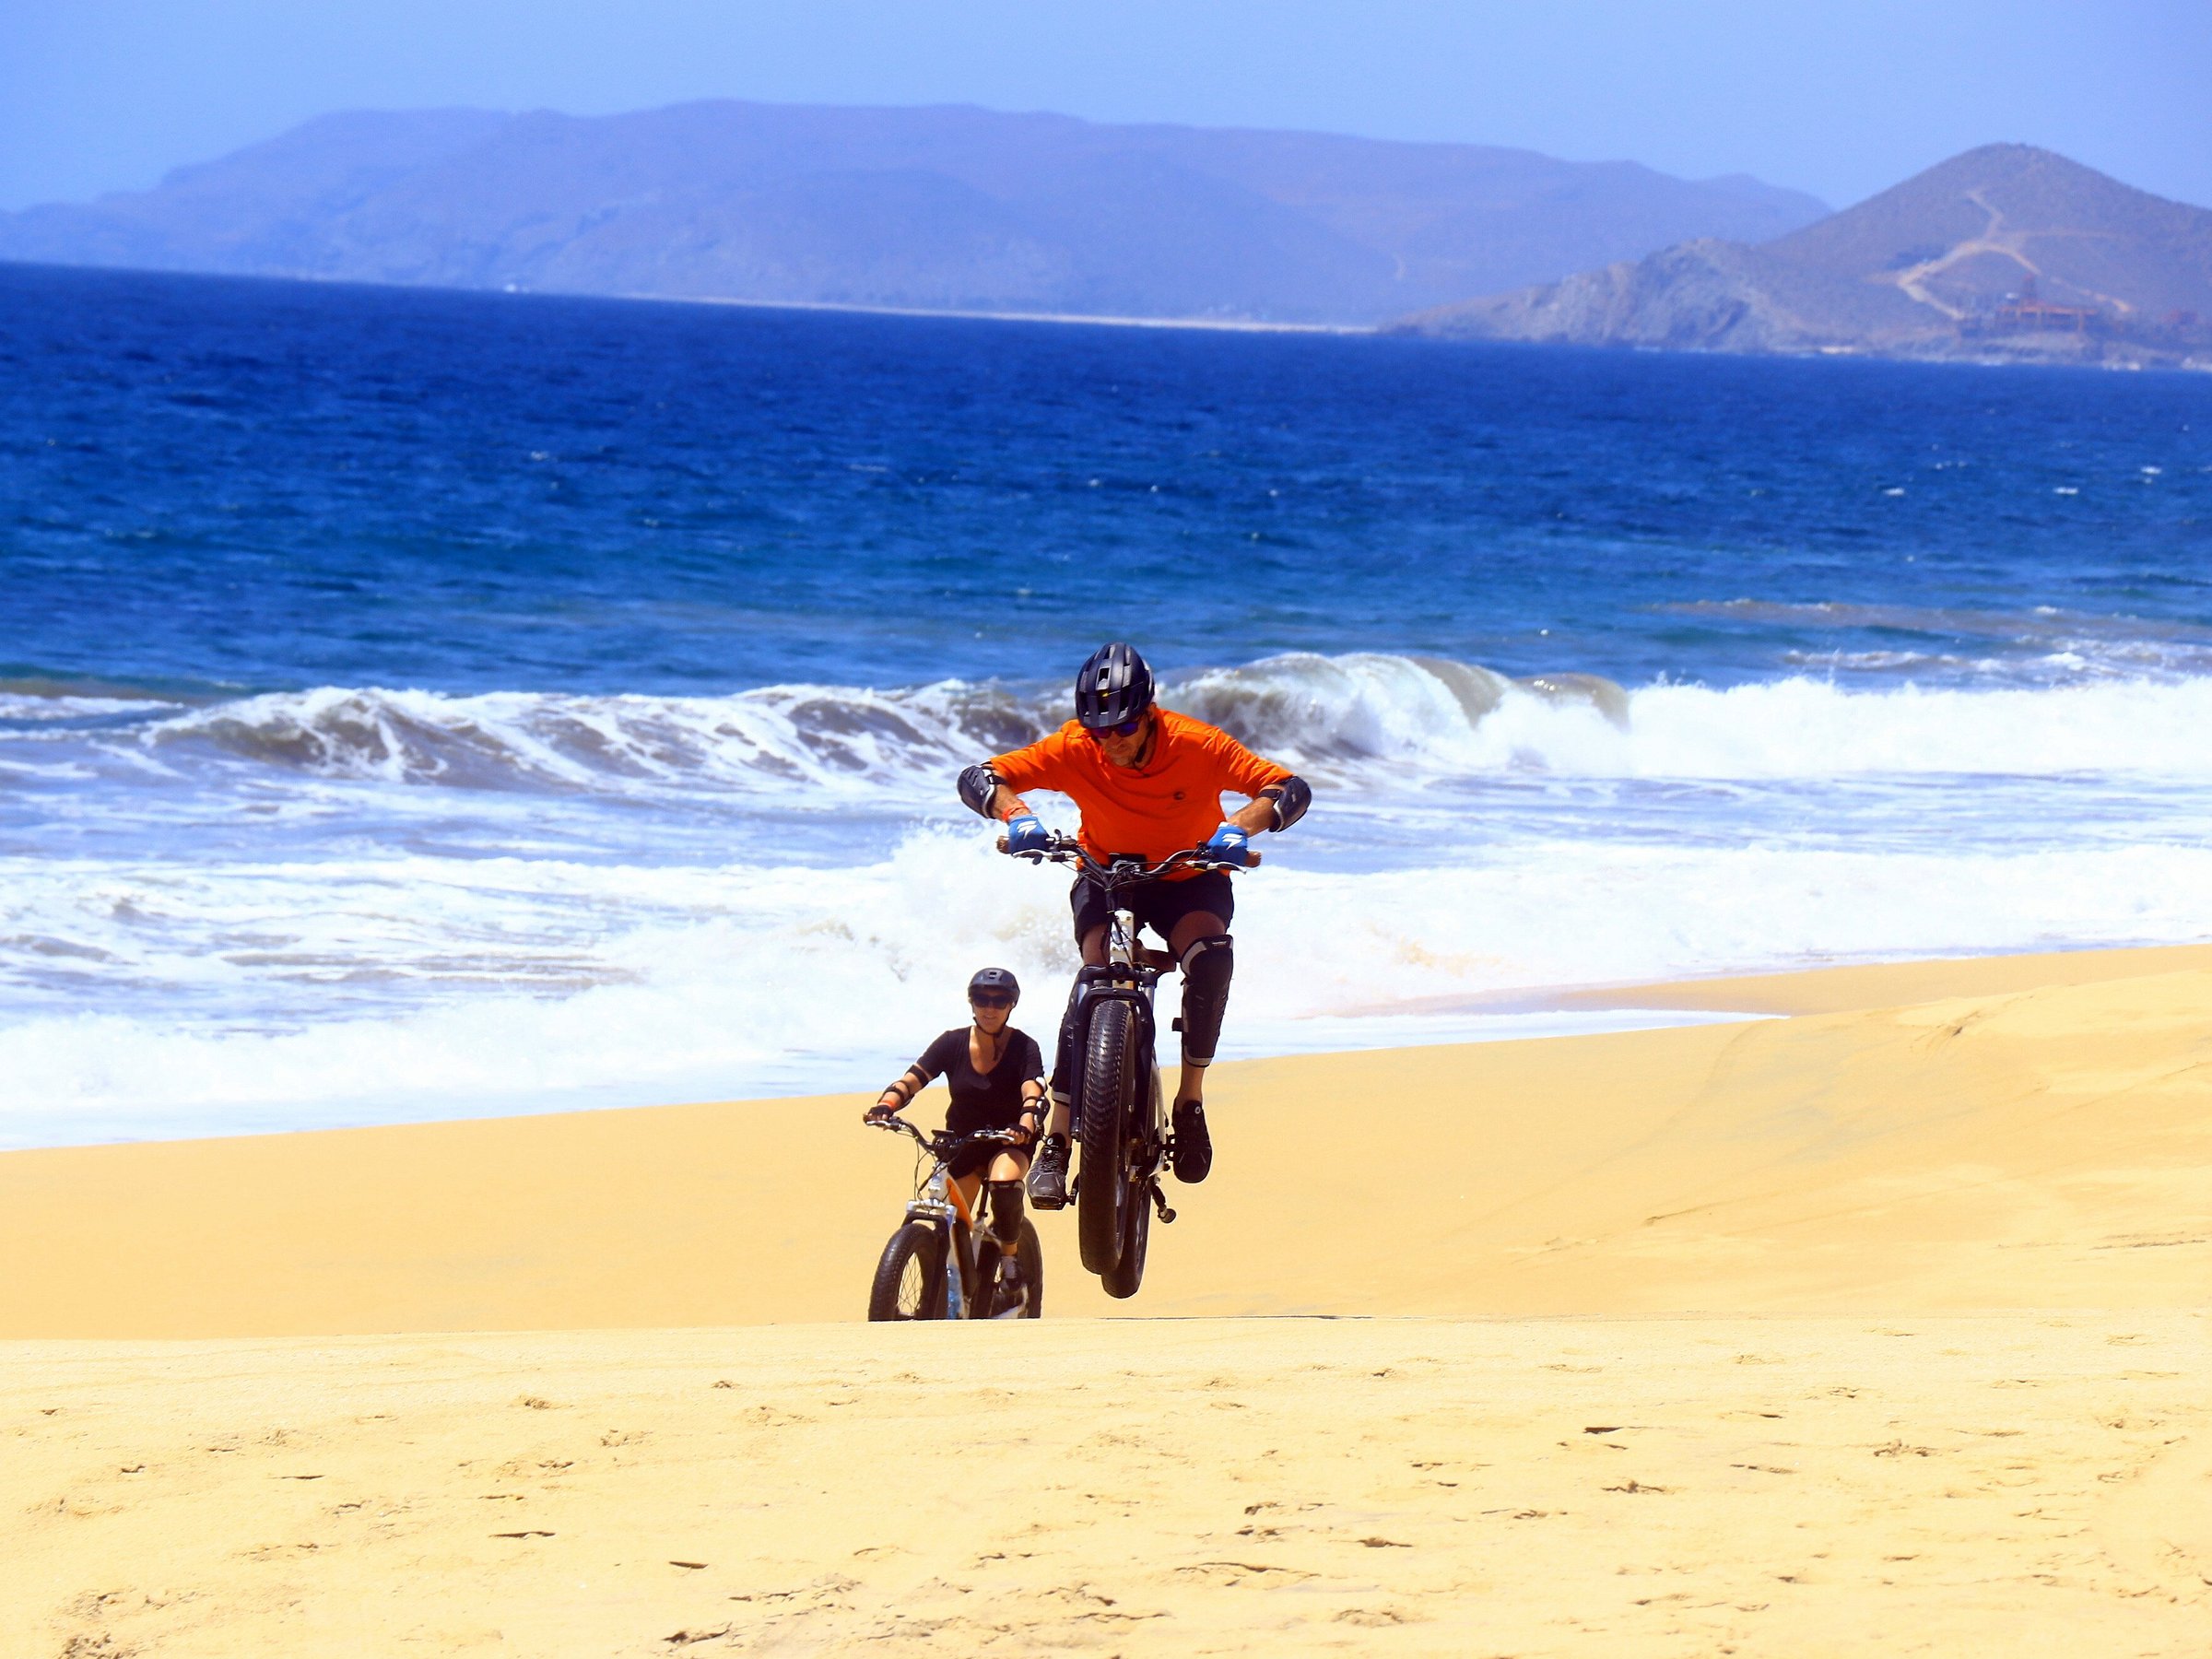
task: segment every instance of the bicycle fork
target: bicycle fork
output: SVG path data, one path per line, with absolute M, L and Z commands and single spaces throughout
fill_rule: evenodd
M 947 1317 L 954 1321 L 965 1318 L 972 1292 L 973 1264 L 971 1225 L 956 1202 L 947 1177 L 940 1171 L 906 1207 L 906 1218 L 935 1228 L 941 1237 L 941 1269 L 944 1275 Z

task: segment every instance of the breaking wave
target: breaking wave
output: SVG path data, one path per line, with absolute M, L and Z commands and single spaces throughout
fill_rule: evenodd
M 1502 773 L 1643 779 L 1804 779 L 1883 773 L 2049 775 L 2095 771 L 2203 777 L 2212 758 L 2195 735 L 2212 718 L 2212 679 L 2116 681 L 2031 689 L 1848 689 L 1821 679 L 1794 678 L 1723 688 L 1662 684 L 1630 691 L 1592 675 L 1512 677 L 1437 657 L 1286 655 L 1171 677 L 1162 688 L 1171 704 L 1221 725 L 1259 750 L 1342 786 Z M 948 681 L 910 689 L 784 685 L 712 698 L 501 692 L 461 696 L 418 690 L 332 688 L 262 696 L 173 712 L 112 737 L 170 762 L 207 755 L 332 778 L 465 788 L 613 794 L 703 790 L 801 805 L 889 792 L 893 798 L 941 796 L 950 770 L 1041 735 L 1062 717 L 1064 691 Z
M 701 787 L 752 794 L 870 787 L 1027 742 L 1042 730 L 1042 716 L 1009 691 L 947 682 L 916 690 L 879 692 L 859 688 L 776 687 L 720 698 L 502 692 L 461 696 L 418 690 L 327 688 L 262 696 L 164 719 L 139 738 L 158 754 L 204 749 L 323 776 L 469 788 L 614 791 Z

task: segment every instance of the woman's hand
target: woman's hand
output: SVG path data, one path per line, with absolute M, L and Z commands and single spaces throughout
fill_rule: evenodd
M 864 1113 L 864 1124 L 872 1125 L 890 1123 L 894 1121 L 898 1108 L 887 1099 L 879 1100 Z

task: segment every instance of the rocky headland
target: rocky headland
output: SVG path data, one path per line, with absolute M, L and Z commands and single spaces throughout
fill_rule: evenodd
M 1861 204 L 1765 242 L 1695 238 L 1646 256 L 1402 318 L 1391 331 L 1432 337 L 1747 353 L 1812 353 L 1990 361 L 2053 361 L 2212 368 L 2212 212 L 2145 194 L 2048 150 L 2009 144 L 1983 147 L 1946 161 Z

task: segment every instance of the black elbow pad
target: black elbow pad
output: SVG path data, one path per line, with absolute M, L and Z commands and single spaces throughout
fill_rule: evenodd
M 959 775 L 958 789 L 960 800 L 972 811 L 987 818 L 991 817 L 991 804 L 1002 782 L 989 764 L 979 763 L 965 768 Z
M 1294 775 L 1285 780 L 1277 788 L 1274 799 L 1277 832 L 1288 829 L 1303 816 L 1311 804 L 1312 794 L 1311 787 L 1303 779 Z

